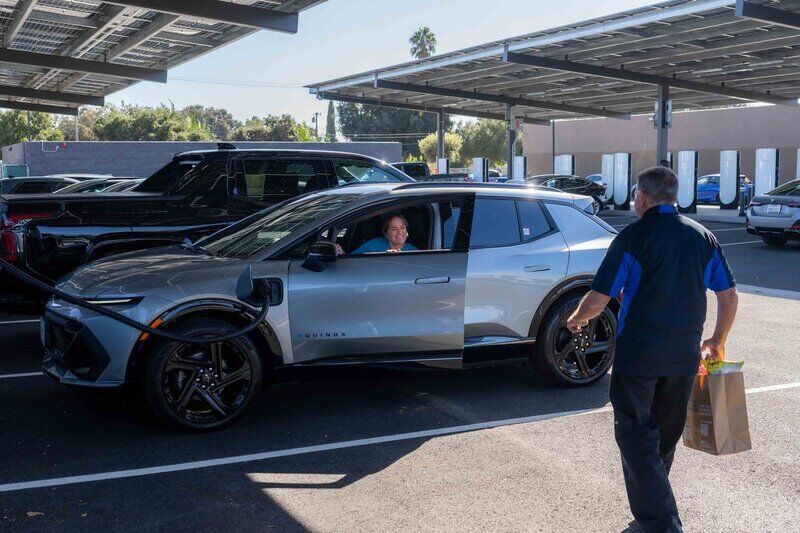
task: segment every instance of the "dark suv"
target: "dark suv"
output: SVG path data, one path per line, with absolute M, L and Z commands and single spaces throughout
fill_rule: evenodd
M 335 152 L 292 150 L 239 150 L 224 144 L 219 150 L 177 153 L 171 161 L 130 192 L 98 194 L 89 193 L 55 195 L 47 194 L 0 196 L 0 250 L 3 258 L 47 281 L 53 282 L 86 262 L 123 252 L 179 243 L 187 238 L 193 241 L 255 212 L 298 195 L 353 183 L 410 182 L 414 181 L 387 164 L 367 156 Z M 3 271 L 0 275 L 0 305 L 30 302 L 35 295 L 21 290 L 20 284 Z

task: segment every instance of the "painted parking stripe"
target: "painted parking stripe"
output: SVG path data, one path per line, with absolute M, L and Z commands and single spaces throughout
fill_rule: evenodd
M 20 320 L 4 321 L 0 321 L 0 325 L 22 324 L 31 323 L 38 323 L 41 321 L 38 319 L 32 319 L 28 320 Z
M 800 292 L 788 290 L 768 288 L 737 283 L 737 288 L 739 292 L 743 293 L 787 299 L 800 301 Z
M 299 455 L 425 438 L 435 437 L 529 423 L 560 418 L 574 417 L 598 413 L 611 412 L 611 405 L 602 408 L 570 411 L 463 425 L 391 435 L 273 451 L 152 467 L 133 469 L 14 483 L 0 485 L 0 493 L 109 480 L 153 475 L 252 462 Z M 800 381 L 745 390 L 749 394 L 790 389 L 800 387 Z
M 23 378 L 28 377 L 45 376 L 41 371 L 37 372 L 22 373 L 10 374 L 6 374 L 0 375 L 0 379 L 6 379 Z
M 730 231 L 743 231 L 747 228 L 742 227 L 740 228 L 733 228 L 713 229 L 709 229 L 714 233 Z
M 727 243 L 721 244 L 719 245 L 723 247 L 727 246 L 742 245 L 747 244 L 760 243 L 763 241 L 759 240 L 752 240 L 750 241 L 746 241 L 731 243 Z

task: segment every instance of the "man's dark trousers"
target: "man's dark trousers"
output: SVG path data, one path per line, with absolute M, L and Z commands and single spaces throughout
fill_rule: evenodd
M 621 453 L 623 473 L 630 507 L 639 526 L 647 533 L 683 532 L 675 500 L 668 478 L 677 443 L 682 434 L 686 418 L 687 405 L 695 376 L 643 377 L 614 372 L 611 378 L 610 397 L 614 412 L 615 436 Z

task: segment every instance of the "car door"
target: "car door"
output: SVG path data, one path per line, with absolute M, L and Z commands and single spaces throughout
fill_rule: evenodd
M 527 340 L 534 313 L 544 298 L 566 276 L 569 260 L 569 251 L 563 236 L 541 202 L 531 199 L 478 196 L 475 201 L 471 230 L 470 255 L 465 310 L 465 335 L 467 343 L 490 341 L 499 342 Z
M 341 256 L 318 273 L 303 267 L 304 259 L 298 256 L 290 261 L 288 281 L 289 316 L 294 364 L 321 361 L 339 362 L 444 361 L 460 361 L 464 337 L 464 305 L 468 247 L 466 232 L 453 230 L 466 222 L 459 219 L 464 195 L 415 199 L 413 206 L 429 206 L 428 249 L 418 245 L 419 250 L 394 253 L 371 253 Z M 322 238 L 330 239 L 377 217 L 412 207 L 406 200 L 377 205 L 357 214 L 356 218 L 346 217 L 322 233 Z M 409 221 L 410 228 L 419 226 Z

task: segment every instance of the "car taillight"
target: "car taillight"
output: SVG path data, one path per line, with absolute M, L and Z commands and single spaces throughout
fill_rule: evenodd
M 792 225 L 791 230 L 796 231 L 800 231 L 800 221 L 797 221 Z
M 32 220 L 52 217 L 53 213 L 19 213 L 4 216 L 0 222 L 0 239 L 2 242 L 2 256 L 5 261 L 15 262 L 20 259 L 20 250 L 14 230 L 15 227 L 23 225 Z

